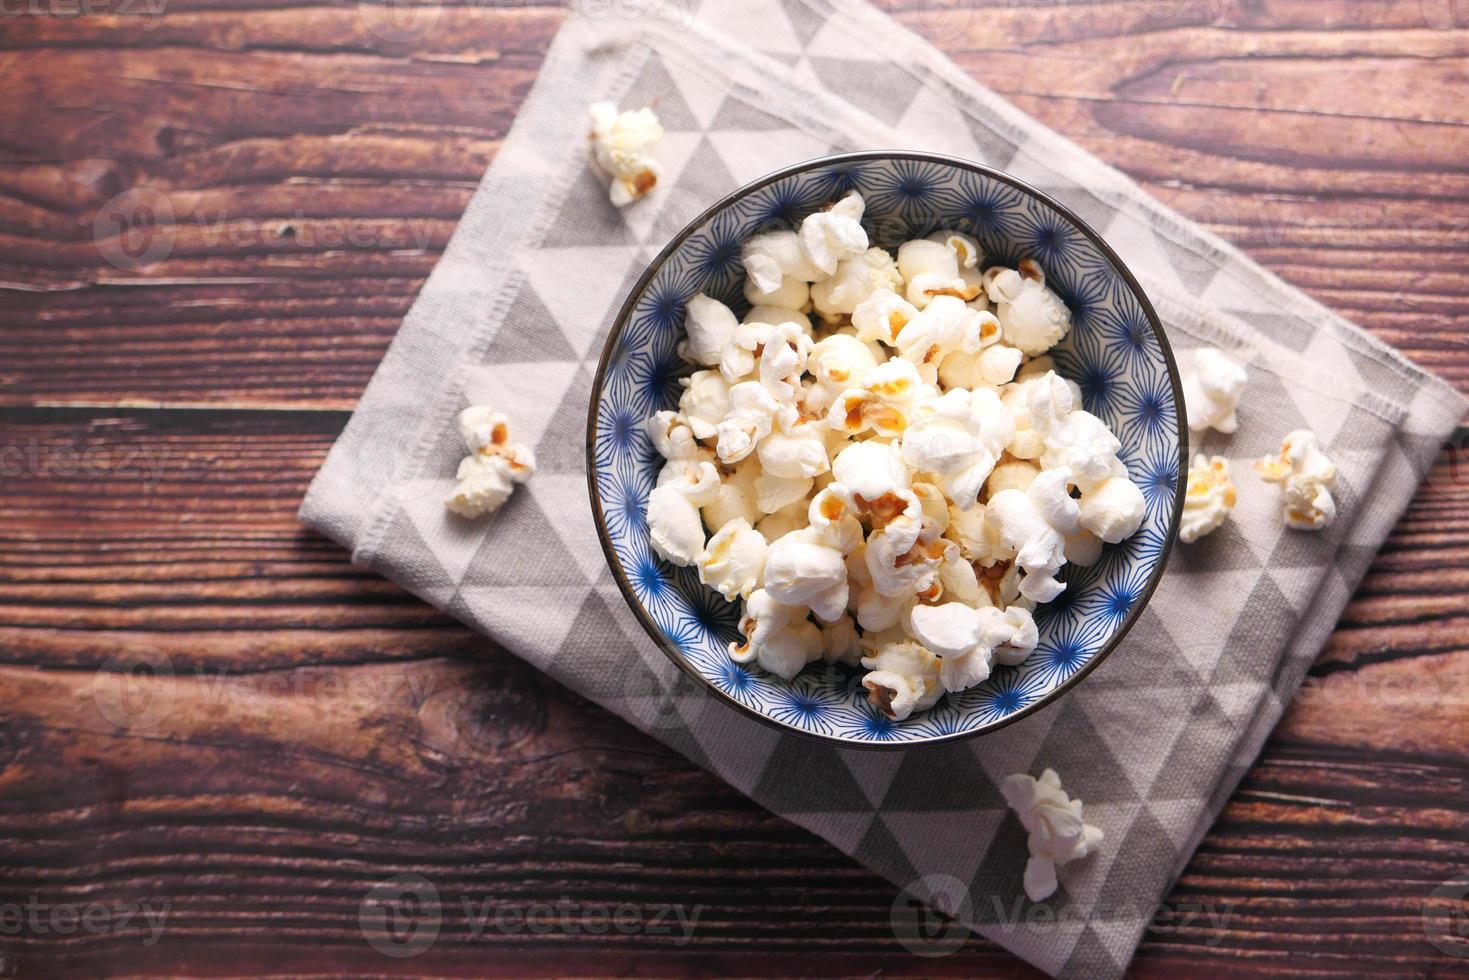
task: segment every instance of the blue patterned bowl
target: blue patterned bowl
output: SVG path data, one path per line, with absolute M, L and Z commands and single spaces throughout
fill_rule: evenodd
M 947 741 L 992 731 L 1054 702 L 1112 652 L 1140 613 L 1161 577 L 1181 517 L 1186 467 L 1186 428 L 1177 368 L 1157 316 L 1138 284 L 1111 249 L 1070 210 L 1010 176 L 957 159 L 907 152 L 868 152 L 821 158 L 772 174 L 735 192 L 693 221 L 655 258 L 630 293 L 608 337 L 594 383 L 588 422 L 588 475 L 592 509 L 608 562 L 633 612 L 674 663 L 730 706 L 786 731 L 852 746 L 898 747 Z M 893 722 L 868 705 L 858 670 L 814 664 L 791 682 L 730 660 L 726 646 L 738 636 L 739 609 L 699 583 L 695 568 L 674 568 L 654 554 L 643 511 L 662 463 L 643 430 L 642 421 L 657 410 L 677 407 L 680 377 L 694 369 L 677 356 L 687 299 L 702 290 L 743 312 L 741 246 L 757 232 L 791 226 L 853 187 L 866 198 L 865 224 L 875 245 L 889 246 L 952 227 L 977 237 L 991 265 L 1035 257 L 1075 317 L 1071 333 L 1053 353 L 1059 372 L 1080 384 L 1086 408 L 1106 421 L 1123 443 L 1121 457 L 1144 492 L 1148 510 L 1140 530 L 1089 568 L 1066 566 L 1067 591 L 1036 612 L 1040 644 L 1019 667 L 998 666 L 988 680 L 902 722 Z

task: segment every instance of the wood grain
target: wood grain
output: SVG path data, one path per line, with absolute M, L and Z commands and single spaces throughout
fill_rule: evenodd
M 327 974 L 1037 975 L 979 938 L 941 960 L 907 955 L 890 928 L 893 889 L 825 845 L 381 579 L 358 570 L 293 518 L 301 496 L 499 145 L 562 15 L 536 3 L 448 4 L 424 38 L 397 44 L 369 31 L 359 7 L 263 0 L 169 2 L 163 15 L 7 16 L 0 39 L 0 393 L 0 795 L 0 975 Z M 1469 390 L 1468 11 L 1443 2 L 1132 0 L 1086 4 L 1029 0 L 975 6 L 887 0 L 881 5 L 948 51 L 962 67 L 1323 301 Z M 1434 887 L 1469 873 L 1469 465 L 1463 438 L 1446 450 L 1350 604 L 1303 691 L 1182 876 L 1133 969 L 1138 976 L 1452 975 L 1469 961 L 1427 943 L 1420 913 Z M 422 957 L 393 961 L 365 944 L 358 913 L 372 884 L 404 872 L 431 877 L 445 901 L 440 939 Z M 462 902 L 636 907 L 641 925 L 628 934 L 480 932 Z M 144 946 L 145 931 L 6 932 L 5 904 L 33 900 L 55 906 L 167 905 L 162 941 Z M 167 260 L 137 264 L 94 230 L 110 199 L 153 187 L 175 213 Z M 701 908 L 691 943 L 648 928 L 655 907 Z M 156 726 L 130 729 L 108 718 L 124 696 L 167 707 Z M 111 670 L 142 658 L 165 669 L 129 682 Z M 1217 927 L 1178 913 L 1196 905 L 1228 915 Z

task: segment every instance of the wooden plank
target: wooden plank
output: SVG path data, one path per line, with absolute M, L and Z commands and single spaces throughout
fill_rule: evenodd
M 0 294 L 0 724 L 0 902 L 167 904 L 164 941 L 144 946 L 142 930 L 0 933 L 4 975 L 324 973 L 473 975 L 664 974 L 1037 975 L 981 939 L 940 960 L 910 957 L 891 932 L 892 887 L 392 585 L 350 566 L 341 551 L 295 524 L 299 498 L 494 156 L 562 15 L 557 4 L 445 3 L 432 30 L 406 44 L 371 30 L 379 8 L 254 0 L 170 0 L 164 16 L 6 17 L 0 39 Z M 1276 272 L 1469 391 L 1466 114 L 1469 20 L 1455 2 L 1008 0 L 974 6 L 883 0 L 881 6 L 949 52 L 967 72 L 1130 174 L 1159 199 L 1236 243 Z M 1351 602 L 1303 691 L 1181 878 L 1134 968 L 1137 976 L 1421 975 L 1461 973 L 1465 949 L 1430 945 L 1420 915 L 1432 889 L 1469 870 L 1469 487 L 1461 445 L 1441 458 Z M 701 907 L 692 942 L 659 933 L 481 932 L 461 900 L 519 907 L 564 900 L 580 906 Z M 420 958 L 389 960 L 366 945 L 358 916 L 371 884 L 404 871 L 429 875 L 446 899 L 441 939 Z M 157 188 L 178 219 L 167 261 L 140 265 L 93 227 L 109 199 L 136 185 Z M 141 653 L 168 669 L 127 683 L 106 669 Z M 151 706 L 167 706 L 155 726 L 120 726 Z M 1216 925 L 1181 913 L 1196 906 L 1225 917 Z

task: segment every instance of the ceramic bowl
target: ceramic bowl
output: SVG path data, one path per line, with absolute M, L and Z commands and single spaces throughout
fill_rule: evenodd
M 588 421 L 588 474 L 592 509 L 608 562 L 634 614 L 674 663 L 732 708 L 790 732 L 852 746 L 896 747 L 943 742 L 990 732 L 1058 700 L 1116 649 L 1154 591 L 1175 537 L 1183 503 L 1186 429 L 1177 369 L 1159 320 L 1138 283 L 1103 240 L 1066 207 L 1010 176 L 960 160 L 918 153 L 876 152 L 820 158 L 780 171 L 739 189 L 694 220 L 654 259 L 629 294 L 609 334 L 594 382 Z M 728 643 L 737 639 L 740 609 L 700 583 L 695 569 L 670 566 L 650 546 L 644 509 L 662 463 L 643 430 L 643 421 L 657 410 L 676 407 L 682 377 L 694 369 L 677 356 L 687 299 L 702 290 L 743 314 L 741 244 L 757 232 L 797 225 L 802 218 L 855 187 L 866 199 L 865 223 L 874 244 L 892 248 L 909 239 L 952 227 L 978 238 L 990 266 L 1035 257 L 1075 317 L 1070 334 L 1052 353 L 1059 372 L 1080 384 L 1086 409 L 1104 419 L 1122 442 L 1121 457 L 1146 497 L 1147 513 L 1140 530 L 1088 568 L 1066 566 L 1064 594 L 1036 611 L 1040 643 L 1019 667 L 998 666 L 987 681 L 898 723 L 868 705 L 858 670 L 815 664 L 790 681 L 729 659 Z

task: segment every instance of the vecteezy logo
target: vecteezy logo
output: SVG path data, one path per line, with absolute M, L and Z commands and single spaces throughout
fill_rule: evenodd
M 150 647 L 132 647 L 113 655 L 101 665 L 93 676 L 91 691 L 93 700 L 102 716 L 117 726 L 130 730 L 144 730 L 157 726 L 171 711 L 174 703 L 173 670 L 170 658 L 159 649 Z
M 405 0 L 359 0 L 358 5 L 359 16 L 367 30 L 388 43 L 403 44 L 421 40 L 432 31 L 441 16 L 441 8 L 436 2 L 418 3 Z
M 439 933 L 442 916 L 437 889 L 427 878 L 417 874 L 401 874 L 376 883 L 359 905 L 359 925 L 366 942 L 377 951 L 392 958 L 409 958 L 422 953 L 433 945 Z
M 894 899 L 890 912 L 890 921 L 894 935 L 905 948 L 916 955 L 927 957 L 947 956 L 959 950 L 969 938 L 970 929 L 961 922 L 972 917 L 972 902 L 967 887 L 958 879 L 948 874 L 931 874 L 911 883 Z
M 1454 957 L 1469 958 L 1469 876 L 1448 880 L 1433 890 L 1421 906 L 1422 924 L 1426 938 L 1439 951 Z
M 164 193 L 152 187 L 143 186 L 129 189 L 113 197 L 101 207 L 94 218 L 93 235 L 95 246 L 103 259 L 118 269 L 132 271 L 163 261 L 170 255 L 175 242 L 175 213 L 170 200 Z

